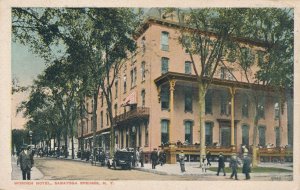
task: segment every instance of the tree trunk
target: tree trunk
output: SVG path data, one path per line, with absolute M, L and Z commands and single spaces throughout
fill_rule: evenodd
M 254 102 L 254 117 L 253 134 L 253 139 L 252 156 L 252 165 L 253 167 L 257 167 L 258 163 L 257 162 L 257 131 L 258 125 L 257 127 L 258 123 L 258 96 L 257 98 L 255 94 L 252 94 L 253 101 L 251 102 Z
M 93 104 L 94 102 L 93 107 L 93 114 L 92 112 L 93 118 L 92 124 L 93 128 L 93 144 L 91 154 L 92 152 L 93 158 L 94 160 L 95 158 L 93 157 L 97 154 L 95 154 L 96 140 L 97 123 L 97 107 L 98 97 L 98 93 L 96 93 L 95 95 L 94 93 L 94 96 L 93 100 L 94 98 Z
M 205 139 L 205 96 L 206 92 L 205 85 L 202 81 L 198 83 L 199 91 L 199 126 L 200 130 L 199 128 L 200 136 L 199 134 L 200 139 L 200 167 L 202 163 L 201 161 L 201 157 L 202 159 L 204 157 L 206 152 Z

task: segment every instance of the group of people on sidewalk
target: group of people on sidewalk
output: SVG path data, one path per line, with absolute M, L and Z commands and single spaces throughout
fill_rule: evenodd
M 248 154 L 248 150 L 244 145 L 242 148 L 243 152 L 242 156 L 243 158 L 242 163 L 243 161 L 242 171 L 245 175 L 245 180 L 249 180 L 250 179 L 251 165 L 251 160 Z M 233 153 L 230 159 L 229 164 L 229 168 L 231 168 L 232 173 L 231 171 L 230 179 L 233 179 L 234 176 L 236 181 L 237 180 L 238 180 L 237 174 L 238 168 L 241 163 L 240 159 L 237 157 L 236 153 Z M 218 167 L 216 176 L 217 175 L 218 177 L 221 171 L 223 172 L 223 176 L 226 176 L 225 167 L 225 158 L 222 152 L 220 152 L 218 158 Z M 211 158 L 211 154 L 208 150 L 207 153 L 201 160 L 201 164 L 202 172 L 206 172 L 208 166 L 211 166 L 210 160 Z M 182 150 L 179 156 L 179 160 L 181 172 L 185 172 L 185 156 Z
M 152 164 L 152 169 L 155 169 L 157 164 L 158 165 L 160 164 L 161 166 L 166 163 L 166 153 L 162 150 L 157 151 L 157 148 L 153 148 L 155 149 L 152 151 L 150 155 L 150 159 Z
M 242 173 L 246 174 L 245 175 L 245 180 L 249 180 L 250 179 L 251 165 L 251 160 L 248 154 L 248 150 L 244 145 L 243 148 L 243 160 Z M 231 179 L 233 179 L 234 176 L 236 181 L 237 179 L 238 181 L 237 172 L 238 168 L 241 163 L 239 159 L 235 153 L 233 153 L 230 159 L 229 166 L 230 167 L 232 172 L 230 178 Z M 223 173 L 223 176 L 226 176 L 225 167 L 225 159 L 222 152 L 220 154 L 219 152 L 218 163 L 218 167 L 217 174 L 215 175 L 219 176 L 219 174 L 221 171 L 222 169 Z

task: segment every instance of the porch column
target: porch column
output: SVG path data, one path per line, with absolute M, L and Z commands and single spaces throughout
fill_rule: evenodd
M 170 85 L 170 107 L 169 105 L 170 111 L 170 116 L 169 131 L 169 142 L 172 143 L 173 143 L 172 132 L 173 128 L 174 112 L 174 93 L 176 81 L 175 80 L 171 80 L 169 81 Z
M 231 147 L 234 147 L 235 146 L 234 137 L 235 132 L 234 129 L 235 131 L 234 125 L 235 127 L 235 118 L 234 114 L 235 112 L 234 107 L 235 93 L 236 89 L 233 87 L 228 88 L 230 89 L 231 99 Z
M 169 105 L 170 111 L 170 115 L 169 132 L 169 142 L 171 143 L 175 143 L 175 141 L 173 139 L 173 126 L 175 122 L 174 121 L 174 93 L 176 81 L 175 80 L 171 80 L 169 81 L 170 85 L 170 107 Z M 174 145 L 170 145 L 170 163 L 172 164 L 176 164 L 176 153 Z

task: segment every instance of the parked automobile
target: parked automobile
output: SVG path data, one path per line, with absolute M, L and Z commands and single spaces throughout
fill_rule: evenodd
M 133 161 L 134 153 L 133 151 L 121 150 L 117 150 L 119 151 L 116 151 L 113 158 L 112 159 L 108 159 L 107 164 L 108 168 L 114 167 L 112 168 L 116 169 L 117 167 L 121 167 L 123 169 L 127 168 L 128 169 L 132 169 L 133 165 Z

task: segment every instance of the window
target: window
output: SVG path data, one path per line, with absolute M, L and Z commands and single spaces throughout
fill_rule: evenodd
M 148 146 L 149 142 L 149 132 L 148 129 L 149 131 L 148 125 L 149 124 L 145 123 L 145 146 Z
M 169 49 L 169 33 L 167 32 L 162 32 L 161 35 L 161 50 L 166 51 L 170 50 Z
M 118 98 L 118 81 L 115 81 L 115 98 Z
M 192 96 L 192 88 L 186 88 L 185 91 L 185 112 L 192 112 L 192 101 L 193 103 Z
M 249 126 L 245 125 L 243 125 L 242 128 L 242 145 L 247 145 L 248 147 L 249 143 Z
M 258 61 L 258 65 L 262 65 L 264 62 L 264 52 L 260 51 L 257 52 Z
M 192 137 L 192 128 L 193 122 L 191 121 L 185 121 L 185 141 L 190 144 L 194 143 L 193 142 Z
M 118 107 L 116 103 L 114 106 L 115 114 L 115 116 L 117 116 L 117 112 L 118 110 L 117 109 Z
M 126 75 L 124 75 L 123 80 L 123 87 L 124 91 L 123 89 L 124 93 L 126 93 L 127 87 L 127 79 Z
M 242 116 L 244 117 L 248 117 L 249 115 L 248 116 L 249 99 L 247 95 L 244 95 L 242 98 Z
M 221 115 L 229 115 L 231 111 L 230 105 L 232 104 L 229 101 L 229 97 L 228 92 L 226 92 L 222 91 L 220 94 L 221 97 L 220 97 Z
M 226 79 L 226 69 L 223 67 L 222 66 L 220 73 L 220 79 Z
M 275 119 L 279 119 L 279 115 L 280 113 L 279 108 L 279 104 L 277 101 L 274 105 L 274 109 Z
M 280 141 L 280 129 L 281 128 L 277 127 L 275 129 L 276 143 L 275 141 L 276 145 L 276 147 L 280 147 L 281 142 Z
M 130 72 L 131 82 L 131 89 L 133 86 L 134 75 L 133 72 L 135 71 L 131 70 Z
M 162 87 L 161 90 L 161 108 L 162 110 L 167 109 L 169 109 L 169 89 L 166 87 Z
M 213 129 L 212 131 L 213 127 L 213 123 L 211 122 L 206 122 L 205 125 L 205 142 L 206 146 L 211 146 L 213 143 Z
M 101 93 L 101 107 L 103 107 L 104 95 L 103 90 Z
M 213 93 L 212 95 L 212 90 L 207 90 L 205 97 L 205 114 L 212 114 L 212 99 Z
M 265 106 L 265 97 L 263 96 L 264 97 L 260 97 L 258 100 L 258 104 L 257 111 L 258 119 L 266 117 L 265 116 L 264 108 Z
M 162 120 L 161 123 L 161 144 L 165 144 L 169 143 L 169 121 L 167 120 Z
M 220 79 L 230 80 L 234 80 L 234 78 L 231 72 L 232 72 L 232 70 L 231 68 L 229 72 L 228 68 L 222 67 L 220 71 Z
M 189 61 L 186 61 L 185 64 L 185 74 L 191 74 L 191 64 L 193 64 Z
M 135 68 L 133 69 L 132 69 L 130 73 L 131 77 L 131 88 L 135 86 L 136 86 L 137 74 L 136 76 L 137 72 L 136 68 Z
M 141 91 L 142 103 L 142 107 L 145 107 L 145 90 L 143 90 Z
M 169 59 L 164 57 L 162 57 L 161 60 L 161 73 L 164 74 L 168 72 L 169 63 Z
M 103 127 L 103 111 L 101 111 L 100 116 L 100 125 L 102 129 Z
M 145 79 L 145 62 L 143 61 L 141 65 L 141 69 L 142 81 L 146 80 Z
M 265 135 L 266 127 L 264 126 L 259 126 L 258 131 L 259 129 L 259 145 L 261 146 L 265 146 L 266 142 L 265 141 Z
M 137 77 L 137 70 L 135 66 L 134 71 L 134 87 L 136 85 Z
M 146 40 L 145 36 L 143 38 L 142 36 L 141 44 L 142 50 L 143 56 L 146 50 Z

